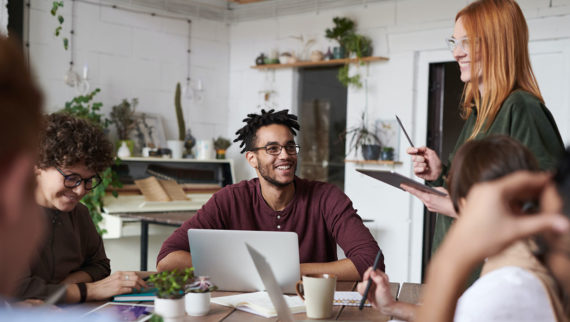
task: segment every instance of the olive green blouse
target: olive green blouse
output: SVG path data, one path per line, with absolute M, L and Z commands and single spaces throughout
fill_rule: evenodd
M 541 170 L 549 170 L 555 167 L 558 160 L 564 152 L 564 145 L 555 121 L 551 113 L 536 97 L 529 93 L 521 90 L 516 90 L 509 95 L 502 105 L 495 119 L 488 130 L 480 132 L 474 139 L 480 139 L 495 134 L 504 134 L 519 141 L 531 151 L 537 159 Z M 475 124 L 477 113 L 475 108 L 466 121 L 455 146 L 448 159 L 447 164 L 444 164 L 442 173 L 438 179 L 429 184 L 436 186 L 443 186 L 454 156 L 457 151 L 467 140 L 471 134 Z M 438 213 L 436 221 L 432 250 L 432 254 L 436 251 L 454 220 L 450 217 Z

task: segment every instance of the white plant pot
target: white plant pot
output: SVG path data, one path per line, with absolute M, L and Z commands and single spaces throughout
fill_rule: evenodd
M 185 298 L 185 309 L 187 314 L 193 316 L 201 316 L 205 315 L 209 312 L 210 308 L 210 298 L 211 294 L 210 292 L 202 293 L 195 293 L 189 292 L 191 293 L 186 293 Z
M 171 150 L 173 159 L 181 159 L 183 154 L 184 148 L 184 141 L 176 140 L 168 140 L 167 143 L 168 148 Z
M 154 302 L 154 312 L 162 316 L 164 319 L 182 317 L 185 315 L 185 298 L 175 299 L 166 299 L 156 298 Z
M 207 160 L 212 159 L 214 158 L 214 154 L 213 141 L 210 139 L 206 140 L 198 140 L 195 147 L 196 153 L 196 159 L 201 160 Z

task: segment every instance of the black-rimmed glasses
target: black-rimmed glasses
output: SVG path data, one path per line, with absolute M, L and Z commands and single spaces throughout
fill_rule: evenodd
M 67 188 L 73 188 L 79 186 L 83 182 L 85 182 L 85 186 L 84 186 L 86 190 L 92 190 L 100 184 L 102 180 L 98 174 L 95 175 L 89 178 L 83 178 L 79 175 L 75 173 L 68 174 L 68 175 L 64 174 L 62 170 L 56 167 L 58 171 L 64 178 L 64 186 Z
M 300 146 L 299 145 L 291 144 L 284 145 L 274 144 L 270 144 L 262 147 L 256 147 L 249 150 L 251 151 L 255 151 L 263 149 L 265 150 L 267 154 L 274 155 L 279 155 L 284 147 L 286 152 L 286 153 L 290 155 L 294 155 L 298 154 L 300 150 Z

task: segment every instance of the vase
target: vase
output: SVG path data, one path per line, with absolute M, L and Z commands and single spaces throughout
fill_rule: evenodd
M 187 314 L 193 316 L 201 316 L 205 315 L 209 312 L 210 308 L 210 292 L 200 293 L 194 293 L 190 292 L 185 294 L 185 299 L 184 297 L 185 305 L 185 309 Z
M 181 159 L 183 154 L 184 148 L 184 141 L 178 140 L 168 140 L 167 143 L 168 148 L 171 150 L 171 155 L 173 159 Z
M 226 150 L 224 149 L 216 149 L 216 159 L 226 159 Z
M 345 58 L 346 54 L 345 48 L 340 46 L 333 48 L 333 58 L 336 59 L 340 59 Z
M 378 160 L 380 156 L 381 149 L 380 145 L 362 145 L 361 149 L 362 151 L 362 155 L 365 160 Z
M 255 60 L 255 64 L 258 65 L 263 65 L 265 62 L 265 56 L 262 52 Z
M 131 156 L 131 151 L 128 146 L 126 141 L 122 140 L 124 141 L 119 141 L 120 143 L 120 145 L 117 151 L 117 156 L 120 158 L 127 158 Z
M 208 160 L 213 158 L 214 156 L 213 140 L 209 139 L 207 140 L 198 140 L 195 147 L 196 151 L 196 159 L 203 160 Z
M 156 314 L 160 315 L 164 318 L 174 318 L 181 317 L 185 315 L 185 298 L 173 299 L 168 299 L 156 298 L 154 302 L 154 310 Z
M 383 149 L 380 156 L 381 160 L 388 161 L 393 161 L 394 159 L 394 152 L 393 150 L 389 150 Z

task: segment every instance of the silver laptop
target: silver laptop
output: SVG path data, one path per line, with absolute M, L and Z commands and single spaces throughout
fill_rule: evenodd
M 188 236 L 192 261 L 196 275 L 208 275 L 220 290 L 245 292 L 250 291 L 260 291 L 265 290 L 264 285 L 249 254 L 245 245 L 246 242 L 257 249 L 266 259 L 274 269 L 278 284 L 284 293 L 295 293 L 295 285 L 300 276 L 298 236 L 293 232 L 228 230 L 188 229 Z

